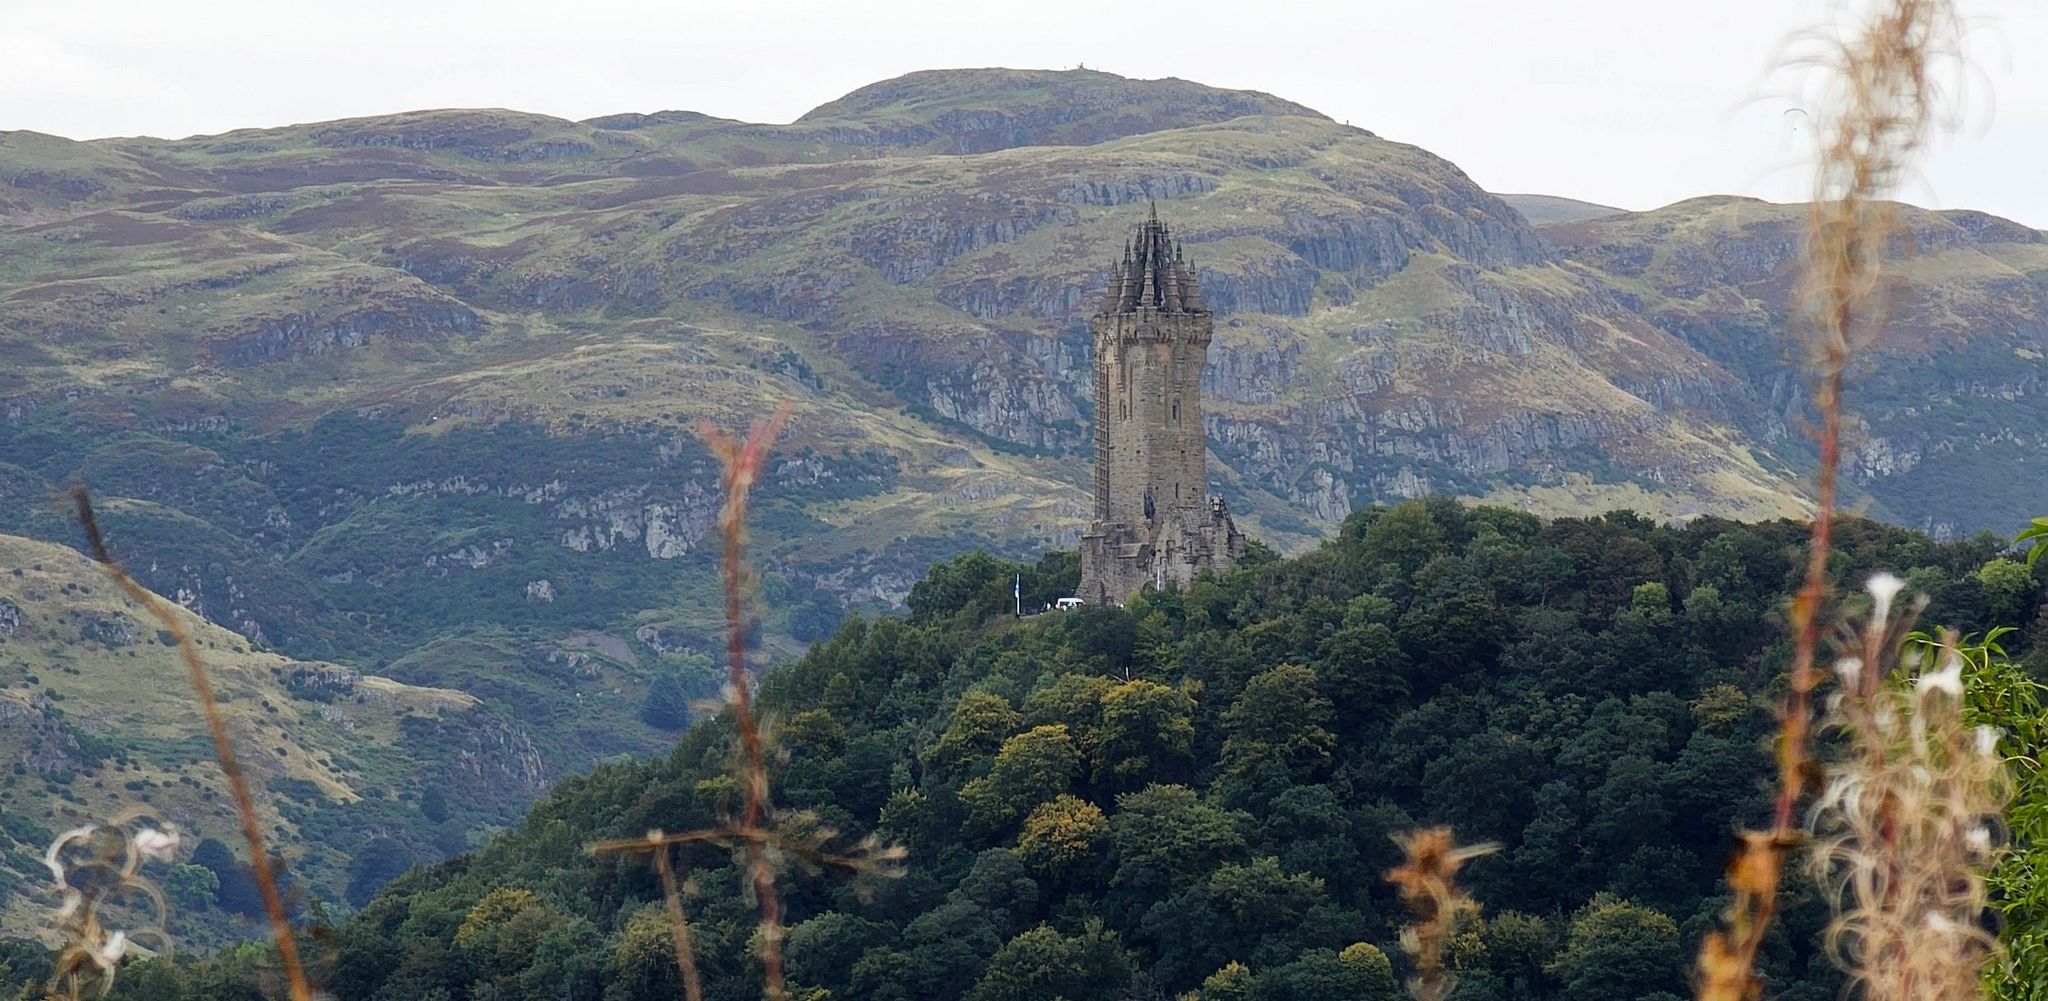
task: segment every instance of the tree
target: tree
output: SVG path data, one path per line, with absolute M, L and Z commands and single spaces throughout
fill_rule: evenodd
M 1446 754 L 1435 756 L 1425 764 L 1421 783 L 1426 814 L 1474 838 L 1510 837 L 1533 819 L 1533 793 L 1546 776 L 1538 771 L 1542 757 L 1528 739 L 1491 727 L 1453 745 Z
M 1238 856 L 1245 844 L 1243 829 L 1251 818 L 1201 801 L 1189 787 L 1156 785 L 1117 797 L 1117 811 L 1110 816 L 1112 842 L 1117 868 L 1112 883 L 1134 888 L 1178 888 L 1188 885 L 1222 863 Z
M 2007 559 L 1996 559 L 1984 564 L 1975 573 L 1989 607 L 1989 618 L 2000 623 L 2018 625 L 2024 623 L 2030 616 L 2036 589 L 2031 569 L 2024 563 Z
M 1514 911 L 1505 911 L 1492 916 L 1482 933 L 1489 968 L 1501 982 L 1510 997 L 1540 997 L 1549 995 L 1550 983 L 1546 969 L 1554 959 L 1559 946 L 1555 933 L 1544 919 Z
M 1390 563 L 1410 575 L 1446 549 L 1445 534 L 1428 508 L 1420 502 L 1408 501 L 1394 506 L 1380 514 L 1364 531 L 1360 546 L 1361 556 L 1369 563 Z
M 1084 881 L 1101 862 L 1109 842 L 1109 824 L 1101 810 L 1093 804 L 1070 795 L 1062 794 L 1033 809 L 1024 821 L 1018 841 L 1017 855 L 1026 865 L 1045 876 L 1063 881 Z
M 1547 970 L 1562 982 L 1561 1001 L 1630 1001 L 1661 991 L 1679 994 L 1686 992 L 1685 963 L 1675 922 L 1661 913 L 1601 892 L 1573 917 L 1562 949 Z
M 1302 953 L 1295 961 L 1268 971 L 1258 978 L 1258 997 L 1275 1001 L 1390 1001 L 1397 996 L 1393 991 L 1391 968 L 1383 952 L 1378 955 L 1379 963 L 1387 964 L 1384 970 L 1376 969 L 1368 955 L 1353 953 L 1353 961 L 1348 963 L 1340 952 L 1328 949 L 1312 949 Z
M 967 808 L 971 827 L 990 833 L 1006 827 L 1037 804 L 1065 791 L 1079 771 L 1082 756 L 1064 724 L 1041 725 L 1004 741 L 987 775 L 969 782 L 960 789 L 960 799 Z
M 1411 686 L 1420 692 L 1430 692 L 1446 681 L 1461 678 L 1496 661 L 1506 640 L 1506 625 L 1488 593 L 1473 589 L 1414 606 L 1401 619 L 1396 634 L 1413 667 Z
M 1263 857 L 1246 864 L 1227 864 L 1215 869 L 1204 890 L 1209 907 L 1231 924 L 1238 941 L 1251 945 L 1266 935 L 1295 929 L 1310 909 L 1325 900 L 1323 880 L 1306 875 L 1285 873 L 1275 858 Z
M 971 691 L 963 694 L 954 709 L 946 729 L 924 752 L 924 763 L 942 778 L 958 775 L 973 761 L 996 754 L 1005 739 L 1017 732 L 1021 725 L 1021 717 L 1006 699 L 988 692 Z
M 1022 712 L 1026 723 L 1033 726 L 1062 723 L 1078 741 L 1085 745 L 1091 740 L 1100 721 L 1103 697 L 1116 683 L 1107 678 L 1087 673 L 1067 673 L 1053 678 L 1050 683 L 1032 692 L 1024 699 Z
M 1333 716 L 1331 704 L 1318 692 L 1315 672 L 1298 665 L 1281 665 L 1253 678 L 1222 719 L 1228 736 L 1221 752 L 1226 769 L 1237 772 L 1268 761 L 1280 763 L 1299 778 L 1307 778 L 1321 771 L 1330 763 L 1336 737 L 1326 728 Z
M 1361 1001 L 1393 1001 L 1401 995 L 1389 957 L 1377 946 L 1363 941 L 1346 946 L 1338 955 L 1339 961 L 1362 981 Z
M 1394 718 L 1407 702 L 1411 690 L 1406 679 L 1408 660 L 1391 628 L 1381 622 L 1365 622 L 1344 626 L 1323 643 L 1314 670 L 1322 694 L 1333 705 L 1340 735 L 1357 736 L 1363 724 Z
M 651 678 L 641 706 L 640 718 L 649 725 L 662 730 L 675 731 L 687 726 L 691 718 L 691 696 L 687 682 L 679 672 L 672 670 L 661 670 Z
M 679 997 L 681 993 L 680 977 L 676 965 L 673 934 L 662 905 L 657 902 L 649 902 L 631 913 L 605 962 L 605 1001 L 622 1001 L 663 997 Z
M 417 805 L 422 817 L 434 824 L 443 823 L 449 819 L 449 807 L 445 793 L 439 786 L 428 786 L 421 794 Z
M 1080 936 L 1064 936 L 1044 924 L 1021 934 L 1003 946 L 990 961 L 986 972 L 967 997 L 971 1001 L 1117 1001 L 1132 979 L 1129 959 L 1113 933 L 1104 931 L 1100 923 L 1091 921 Z
M 366 905 L 376 892 L 393 879 L 412 868 L 416 860 L 414 854 L 403 844 L 389 837 L 377 837 L 371 839 L 350 857 L 345 897 L 352 906 L 359 907 Z
M 215 902 L 220 886 L 220 879 L 211 869 L 195 864 L 173 864 L 164 873 L 160 881 L 164 894 L 175 910 L 189 912 L 203 911 Z
M 1100 657 L 1109 668 L 1120 668 L 1128 665 L 1137 641 L 1136 620 L 1123 609 L 1111 606 L 1087 605 L 1066 614 L 1071 645 L 1080 655 Z
M 846 992 L 854 966 L 869 949 L 885 944 L 895 936 L 895 930 L 887 925 L 838 911 L 828 911 L 792 926 L 788 931 L 784 944 L 789 976 L 793 982 L 827 989 L 839 994 Z
M 1199 989 L 1199 1001 L 1254 1001 L 1258 996 L 1251 971 L 1241 963 L 1233 960 L 1206 978 Z
M 1185 692 L 1141 678 L 1112 688 L 1102 694 L 1099 738 L 1094 743 L 1091 754 L 1093 771 L 1096 781 L 1126 786 L 1140 784 L 1162 766 L 1186 763 L 1193 751 L 1195 700 Z
M 962 613 L 971 621 L 977 621 L 1012 610 L 1012 579 L 1024 572 L 1023 565 L 998 558 L 983 550 L 975 550 L 929 568 L 924 577 L 913 585 L 905 602 L 912 620 L 920 623 Z

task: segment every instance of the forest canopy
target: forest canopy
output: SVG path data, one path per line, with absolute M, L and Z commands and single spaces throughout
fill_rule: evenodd
M 1078 569 L 1072 552 L 1022 564 L 975 552 L 934 567 L 911 594 L 907 615 L 857 619 L 762 679 L 759 696 L 783 757 L 773 770 L 775 804 L 854 838 L 874 834 L 910 850 L 902 878 L 849 880 L 795 870 L 783 882 L 794 996 L 843 1001 L 1065 1001 L 1395 998 L 1406 965 L 1396 940 L 1403 913 L 1383 875 L 1400 860 L 1392 835 L 1420 825 L 1452 825 L 1461 841 L 1500 844 L 1463 874 L 1481 909 L 1458 926 L 1448 949 L 1460 1000 L 1658 1001 L 1687 996 L 1689 959 L 1722 906 L 1720 873 L 1736 832 L 1768 812 L 1773 709 L 1788 651 L 1779 613 L 1803 566 L 1808 530 L 1799 522 L 1658 524 L 1630 513 L 1558 520 L 1434 499 L 1354 512 L 1334 539 L 1298 559 L 1260 558 L 1180 592 L 1148 592 L 1126 605 L 1012 618 L 1012 586 L 1031 596 L 1070 594 Z M 713 825 L 737 803 L 728 718 L 695 725 L 667 757 L 611 764 L 560 785 L 521 825 L 470 855 L 402 876 L 335 930 L 325 984 L 342 1001 L 632 1001 L 679 996 L 660 888 L 644 857 L 593 856 L 592 841 Z M 1871 521 L 1838 524 L 1832 574 L 1845 583 L 1889 569 L 1930 602 L 1921 621 L 1978 633 L 2037 608 L 2042 580 L 1990 538 L 1946 542 Z M 729 854 L 705 847 L 684 852 L 685 901 L 710 998 L 758 998 L 755 907 Z M 1842 987 L 1818 940 L 1829 912 L 1812 885 L 1796 876 L 1762 965 L 1773 997 L 1827 1001 Z M 179 966 L 154 960 L 124 971 L 114 997 L 166 1001 L 230 997 L 259 978 L 261 963 L 244 952 Z M 2005 645 L 2039 676 L 2044 622 L 2029 621 Z

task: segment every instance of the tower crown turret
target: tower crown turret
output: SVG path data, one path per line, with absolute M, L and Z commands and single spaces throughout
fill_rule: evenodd
M 1158 219 L 1155 206 L 1148 220 L 1140 226 L 1135 239 L 1127 243 L 1124 257 L 1116 263 L 1100 310 L 1101 314 L 1134 313 L 1147 309 L 1176 314 L 1208 313 L 1208 308 L 1200 295 L 1199 284 L 1180 244 L 1171 238 L 1170 228 Z

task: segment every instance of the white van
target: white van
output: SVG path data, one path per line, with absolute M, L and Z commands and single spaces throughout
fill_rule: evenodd
M 1081 607 L 1084 603 L 1079 597 L 1063 597 L 1057 599 L 1054 606 L 1056 610 L 1064 611 Z

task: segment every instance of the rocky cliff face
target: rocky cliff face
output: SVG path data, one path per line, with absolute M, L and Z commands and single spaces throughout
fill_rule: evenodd
M 2004 532 L 2023 521 L 2041 486 L 2028 473 L 2045 444 L 2040 433 L 2043 350 L 2048 339 L 2048 235 L 1974 211 L 1937 212 L 1901 207 L 1895 250 L 1901 257 L 1887 290 L 1885 322 L 1875 347 L 1858 361 L 1850 396 L 1853 424 L 1847 471 L 1879 512 L 1941 536 L 1990 528 Z M 1636 290 L 1631 305 L 1650 321 L 1742 377 L 1754 398 L 1767 401 L 1782 423 L 1797 420 L 1804 397 L 1789 374 L 1790 342 L 1802 322 L 1796 265 L 1804 209 L 1746 199 L 1705 197 L 1647 213 L 1622 213 L 1542 227 L 1561 253 Z M 1965 491 L 1961 482 L 1996 469 Z

